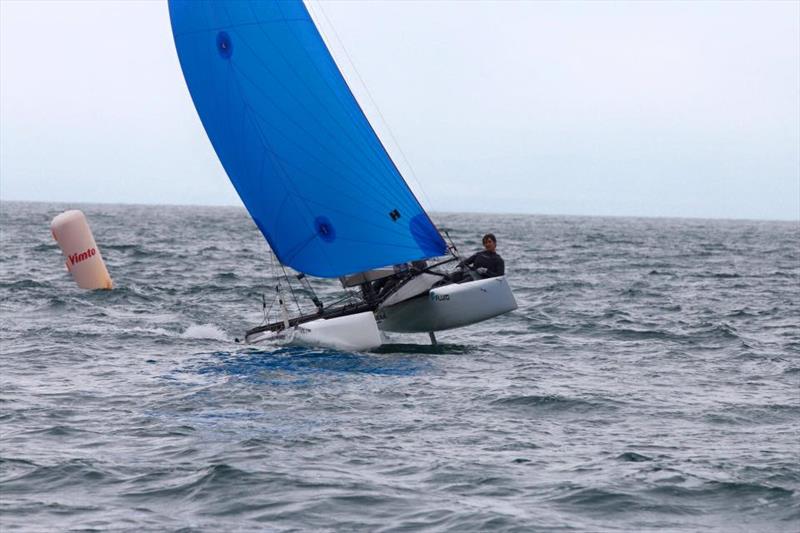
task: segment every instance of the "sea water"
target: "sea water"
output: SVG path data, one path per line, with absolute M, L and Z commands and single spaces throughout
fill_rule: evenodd
M 441 344 L 431 347 L 427 335 L 391 335 L 388 345 L 368 354 L 295 347 L 248 347 L 233 340 L 263 320 L 262 301 L 273 302 L 277 277 L 265 243 L 242 208 L 1 204 L 0 307 L 2 314 L 0 369 L 0 526 L 5 531 L 107 530 L 179 531 L 797 531 L 800 527 L 800 233 L 797 222 L 777 222 L 448 214 L 433 217 L 466 255 L 479 248 L 482 233 L 494 231 L 520 309 L 494 320 L 437 335 Z M 53 215 L 74 207 L 85 210 L 116 286 L 112 291 L 86 292 L 74 286 L 48 228 Z M 324 301 L 339 297 L 337 282 L 314 282 Z

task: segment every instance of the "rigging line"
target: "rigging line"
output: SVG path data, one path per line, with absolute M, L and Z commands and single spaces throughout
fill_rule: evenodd
M 284 181 L 285 196 L 281 204 L 281 210 L 288 199 L 294 202 L 298 200 L 303 200 L 300 204 L 304 207 L 310 216 L 314 216 L 309 206 L 299 194 L 295 191 L 293 185 L 291 188 L 286 186 L 286 180 L 285 176 L 281 175 L 281 180 Z M 279 171 L 278 174 L 286 174 L 286 169 L 277 161 L 277 157 L 266 140 L 257 122 L 248 116 L 251 121 L 258 132 L 262 144 L 262 148 L 266 153 L 271 154 L 276 161 L 276 167 Z M 317 237 L 316 232 L 312 229 L 309 236 L 305 242 L 296 245 L 287 252 L 286 259 L 287 263 L 292 260 L 311 242 Z M 327 252 L 324 247 L 320 247 L 321 255 L 325 256 L 328 264 L 332 264 Z M 279 263 L 283 269 L 283 264 Z
M 349 98 L 349 106 L 343 101 L 339 90 L 331 85 L 325 75 L 320 71 L 320 67 L 311 56 L 305 46 L 300 42 L 292 25 L 287 24 L 293 37 L 319 76 L 327 86 L 338 101 L 343 112 L 349 117 L 351 122 L 359 132 L 363 143 L 366 143 L 381 165 L 393 175 L 398 172 L 391 161 L 386 161 L 389 157 L 370 124 L 337 64 L 330 51 L 321 32 L 314 22 L 310 9 L 311 3 L 307 5 L 303 4 L 309 20 L 302 20 L 311 25 L 312 30 L 320 40 L 326 51 L 325 59 L 331 64 L 327 65 L 337 74 L 345 91 L 344 96 Z M 278 8 L 283 15 L 283 11 L 279 3 Z M 351 110 L 355 110 L 355 115 Z M 403 180 L 403 185 L 407 186 Z M 291 20 L 286 18 L 287 22 Z
M 330 22 L 321 6 L 320 7 L 321 11 L 332 29 L 337 40 L 340 44 L 369 97 L 387 128 L 396 145 L 400 150 L 401 154 L 408 164 L 414 178 L 429 203 L 430 202 L 424 189 L 415 174 L 413 169 L 402 151 L 386 121 L 363 80 L 343 44 L 339 38 L 334 26 Z M 432 219 L 430 214 L 426 212 L 419 200 L 414 193 L 406 183 L 406 187 L 419 208 L 436 231 L 440 241 L 440 245 L 446 248 L 447 246 L 438 229 Z M 366 123 L 377 140 L 386 155 L 386 158 L 402 181 L 406 182 L 389 153 L 380 138 L 375 131 L 371 123 L 368 120 Z M 362 114 L 365 113 L 356 99 L 354 97 L 355 102 Z M 347 86 L 347 80 L 343 81 Z M 348 87 L 352 96 L 352 90 Z
M 262 323 L 268 323 L 270 320 L 269 316 L 270 317 L 277 297 L 273 297 L 270 306 L 267 311 L 265 315 L 264 322 Z
M 347 59 L 375 109 L 378 115 L 410 171 L 416 183 L 419 187 L 429 206 L 431 205 L 430 200 L 407 157 L 406 156 L 389 125 L 368 88 L 350 55 L 339 36 L 334 26 L 328 17 L 321 3 L 318 2 L 319 9 L 344 53 Z
M 414 206 L 408 195 L 403 195 L 403 191 L 394 191 L 385 188 L 386 184 L 375 180 L 370 182 L 365 180 L 353 181 L 364 176 L 354 172 L 350 175 L 325 163 L 313 152 L 308 150 L 305 146 L 275 129 L 265 117 L 255 109 L 248 105 L 244 104 L 248 112 L 254 117 L 249 117 L 258 130 L 262 140 L 262 145 L 267 148 L 264 142 L 267 137 L 261 127 L 262 124 L 270 129 L 275 136 L 283 139 L 301 152 L 307 155 L 309 160 L 316 162 L 319 166 L 324 168 L 357 191 L 370 188 L 369 192 L 391 200 L 397 203 L 398 207 L 409 208 Z M 268 150 L 273 159 L 280 159 L 282 163 L 286 162 L 270 145 Z M 306 175 L 316 180 L 320 177 L 307 173 Z M 380 184 L 384 190 L 376 189 L 375 184 Z M 347 166 L 345 170 L 353 170 Z M 284 172 L 289 176 L 284 167 Z
M 243 123 L 245 118 L 249 119 L 259 134 L 259 139 L 264 150 L 269 154 L 274 155 L 274 151 L 269 143 L 264 136 L 258 123 L 251 118 L 247 112 L 249 110 L 255 114 L 257 114 L 248 103 L 244 97 L 244 93 L 236 76 L 231 75 L 227 78 L 233 80 L 239 95 L 239 99 L 242 105 L 242 114 L 249 116 L 243 117 Z M 284 183 L 284 189 L 289 193 L 292 189 L 287 184 L 291 185 L 291 181 L 286 179 L 287 175 L 286 170 L 276 161 L 275 166 L 281 179 Z M 240 131 L 242 139 L 244 136 L 244 125 L 242 125 Z M 232 61 L 228 68 L 236 70 Z M 306 204 L 306 209 L 309 215 L 312 215 L 311 211 Z M 223 6 L 223 8 L 230 19 L 227 11 L 227 7 Z M 228 113 L 229 118 L 231 113 Z M 227 79 L 226 86 L 228 86 Z
M 395 168 L 387 165 L 387 158 L 385 153 L 383 153 L 381 158 L 378 159 L 383 163 L 385 168 L 390 171 L 390 176 L 398 185 L 402 185 L 404 191 L 407 187 L 407 186 Z M 394 199 L 402 203 L 406 207 L 410 206 L 414 209 L 418 207 L 418 202 L 413 201 L 412 198 L 405 196 L 413 196 L 411 195 L 403 195 L 399 199 L 396 194 L 393 194 Z M 259 61 L 264 69 L 269 72 L 272 77 L 280 82 L 280 81 L 266 64 L 263 63 L 258 55 L 254 53 L 254 55 Z M 308 54 L 305 48 L 301 47 L 301 50 L 306 51 L 306 55 L 309 57 L 310 63 L 317 71 L 319 73 L 318 66 Z M 260 91 L 260 87 L 255 84 L 242 72 L 237 68 L 237 71 L 251 83 L 256 89 Z M 288 20 L 297 20 L 301 22 L 305 22 L 314 25 L 309 16 L 308 20 L 304 19 L 301 20 L 297 19 L 285 19 Z M 322 149 L 329 151 L 327 146 L 323 145 L 311 134 L 311 138 L 315 139 Z M 253 52 L 252 46 L 242 37 L 242 42 Z M 302 78 L 297 73 L 296 69 L 292 66 L 293 71 L 297 77 L 298 81 L 302 82 Z M 304 131 L 308 133 L 307 130 L 297 123 L 292 120 L 296 126 L 302 131 Z M 373 142 L 371 143 L 367 142 L 367 146 L 370 146 L 375 154 L 375 143 Z M 274 106 L 285 115 L 285 111 L 284 111 L 278 106 L 273 102 Z M 257 18 L 257 16 L 253 10 L 252 6 L 249 5 L 252 15 Z M 321 77 L 322 81 L 326 83 L 330 88 L 330 85 L 325 77 Z M 294 34 L 293 28 L 287 24 L 287 26 L 291 31 L 296 40 L 296 37 Z M 334 91 L 332 88 L 331 91 L 334 95 L 338 97 L 339 91 Z M 361 163 L 363 159 L 356 157 L 354 161 Z M 376 162 L 373 158 L 368 158 L 370 163 L 375 164 Z M 357 170 L 349 165 L 345 164 L 345 166 L 349 168 L 352 171 Z M 266 35 L 267 35 L 263 27 L 259 27 L 259 30 Z M 379 140 L 373 135 L 369 140 Z M 366 120 L 362 113 L 361 122 Z M 325 109 L 330 116 L 330 111 L 326 106 Z M 284 138 L 291 141 L 291 139 L 287 136 L 283 135 Z M 326 54 L 325 58 L 330 59 L 330 54 Z M 352 121 L 352 114 L 346 113 L 351 119 Z M 368 141 L 361 136 L 361 141 Z M 285 56 L 281 55 L 284 59 L 284 62 L 286 62 Z M 341 76 L 337 68 L 336 72 Z M 342 104 L 341 100 L 339 98 L 339 103 Z M 308 111 L 302 104 L 300 105 Z M 321 124 L 318 120 L 317 124 Z M 348 137 L 352 138 L 348 133 Z M 374 187 L 374 183 L 370 184 Z M 358 123 L 353 125 L 358 126 Z M 345 161 L 339 160 L 343 163 Z M 378 182 L 382 185 L 384 183 Z M 261 116 L 262 120 L 265 119 Z M 352 99 L 352 94 L 350 94 L 350 95 Z M 318 97 L 316 101 L 319 101 Z M 278 154 L 272 154 L 276 156 Z
M 230 85 L 229 80 L 232 79 L 239 95 L 239 99 L 242 105 L 242 115 L 248 115 L 248 109 L 253 110 L 245 99 L 243 90 L 236 76 L 228 75 L 226 82 L 226 91 L 230 96 Z M 245 118 L 249 118 L 259 135 L 262 147 L 269 154 L 275 153 L 270 144 L 264 136 L 258 123 L 248 116 L 243 118 L 243 123 Z M 293 297 L 299 313 L 301 314 L 300 307 L 283 265 L 279 262 Z M 278 170 L 284 183 L 284 187 L 288 193 L 290 189 L 286 187 L 286 170 L 277 161 L 275 166 Z M 231 19 L 227 6 L 223 4 L 221 7 L 229 23 Z M 313 215 L 308 205 L 301 201 L 309 215 Z M 229 74 L 231 69 L 235 70 L 234 63 L 230 62 L 228 65 Z M 230 117 L 231 113 L 229 111 L 228 116 L 228 126 L 230 130 Z M 244 124 L 242 123 L 240 132 L 244 133 Z M 322 249 L 323 255 L 328 256 L 324 249 Z M 290 179 L 288 184 L 292 185 Z M 329 257 L 327 262 L 331 263 Z
M 264 314 L 262 324 L 269 323 L 271 320 L 272 312 L 274 305 L 278 298 L 277 294 L 272 297 L 271 302 L 269 308 L 263 310 Z M 264 297 L 265 299 L 264 293 L 262 293 L 262 307 L 264 304 Z
M 251 113 L 258 117 L 264 124 L 270 126 L 276 136 L 280 137 L 289 142 L 299 149 L 312 157 L 321 165 L 325 167 L 332 172 L 338 174 L 344 181 L 349 181 L 341 171 L 337 170 L 326 164 L 316 156 L 303 145 L 299 143 L 286 134 L 274 129 L 269 119 L 247 103 L 240 88 L 240 97 L 243 103 Z M 324 150 L 347 171 L 351 172 L 353 176 L 363 179 L 363 184 L 350 183 L 357 187 L 364 185 L 370 182 L 367 175 L 362 174 L 339 158 L 328 147 L 322 143 L 307 130 L 289 117 L 287 116 L 297 129 L 314 139 L 319 147 Z M 405 207 L 408 207 L 408 199 L 398 196 L 403 191 L 394 191 L 386 188 L 387 184 L 379 180 L 372 180 L 373 184 L 381 185 L 383 189 L 383 193 L 387 196 L 391 195 L 396 201 L 403 202 Z M 267 99 L 270 99 L 243 71 L 232 64 L 231 66 L 236 72 L 240 76 L 245 80 Z M 376 190 L 373 192 L 380 193 L 381 191 Z M 277 155 L 274 150 L 270 151 Z M 278 106 L 274 106 L 279 110 Z
M 352 183 L 356 187 L 366 185 L 370 182 L 368 174 L 363 174 L 358 170 L 336 156 L 330 148 L 321 142 L 310 132 L 298 123 L 277 105 L 272 100 L 247 74 L 231 62 L 231 68 L 251 86 L 267 100 L 271 102 L 277 111 L 284 115 L 300 132 L 304 133 L 314 140 L 320 149 L 328 154 L 346 170 L 352 172 L 353 176 L 363 179 L 364 183 L 360 184 Z M 315 156 L 313 152 L 308 150 L 289 136 L 274 129 L 270 120 L 246 102 L 244 95 L 240 88 L 240 97 L 245 106 L 263 122 L 271 127 L 276 135 L 281 137 L 312 157 L 319 163 L 348 181 L 345 175 L 326 164 Z M 374 185 L 380 185 L 384 194 L 393 196 L 396 201 L 405 202 L 404 206 L 408 207 L 408 200 L 397 195 L 403 191 L 393 191 L 387 188 L 388 184 L 380 180 L 370 180 Z M 377 189 L 372 192 L 381 193 Z M 271 150 L 273 154 L 276 152 Z
M 281 265 L 287 285 L 288 285 L 293 299 L 297 308 L 298 314 L 303 315 L 300 305 L 285 268 L 283 265 Z
M 293 28 L 287 22 L 305 22 L 310 23 L 313 27 L 313 21 L 309 15 L 308 20 L 304 19 L 285 19 L 286 25 L 295 41 L 299 45 L 299 49 L 303 52 L 318 75 L 318 79 L 322 81 L 328 88 L 340 105 L 341 110 L 347 115 L 351 122 L 356 128 L 354 131 L 360 139 L 355 139 L 346 131 L 347 135 L 354 144 L 360 140 L 360 144 L 367 150 L 371 150 L 373 155 L 378 159 L 368 158 L 373 165 L 377 165 L 378 169 L 383 168 L 389 170 L 389 168 L 381 158 L 382 154 L 377 150 L 370 138 L 364 136 L 363 131 L 365 131 L 362 123 L 367 117 L 354 117 L 346 105 L 342 102 L 336 89 L 332 87 L 328 80 L 319 69 L 317 63 L 304 46 L 299 42 Z M 316 100 L 319 105 L 334 122 L 337 121 L 328 105 L 321 101 L 317 94 L 308 87 L 306 80 L 295 67 L 294 63 L 289 60 L 271 38 L 269 34 L 263 27 L 259 26 L 259 30 L 269 41 L 299 82 L 303 85 L 308 93 Z M 247 4 L 255 20 L 259 20 L 258 16 L 252 4 Z M 260 57 L 256 55 L 262 65 L 269 71 L 269 68 L 264 65 Z M 279 78 L 272 74 L 274 78 L 280 81 Z M 312 115 L 316 120 L 316 115 Z M 278 8 L 280 11 L 280 4 Z
M 318 128 L 328 134 L 330 139 L 334 140 L 343 153 L 348 153 L 353 163 L 347 164 L 348 168 L 360 168 L 367 176 L 376 171 L 381 171 L 381 166 L 373 159 L 360 157 L 349 149 L 348 145 L 341 142 L 335 133 L 344 132 L 354 145 L 355 141 L 346 130 L 341 129 L 336 132 L 331 131 L 326 125 L 317 118 L 317 114 L 302 103 L 294 94 L 261 58 L 255 50 L 242 35 L 237 34 L 239 41 L 249 49 L 254 57 L 261 66 L 277 84 L 281 86 L 285 94 L 289 95 L 299 108 L 305 111 L 306 117 L 310 117 L 316 123 Z M 234 66 L 239 74 L 247 79 L 250 83 L 266 100 L 270 101 L 276 110 L 299 129 L 307 134 L 322 148 L 335 155 L 329 148 L 315 137 L 291 115 L 288 111 L 283 108 L 256 83 L 239 68 Z M 320 107 L 326 111 L 335 124 L 336 119 L 330 114 L 330 110 L 317 99 Z M 370 163 L 373 168 L 366 167 L 365 162 Z M 276 50 L 280 51 L 278 47 L 273 46 Z M 308 93 L 313 95 L 307 87 Z
M 277 272 L 275 268 L 275 254 L 270 247 L 270 276 L 274 279 L 278 277 Z M 269 309 L 266 316 L 268 321 L 271 316 L 273 307 L 277 298 L 277 295 L 273 297 Z
M 276 161 L 275 167 L 279 171 L 278 174 L 284 183 L 284 189 L 295 197 L 296 193 L 292 187 L 287 187 L 287 180 L 290 186 L 292 181 L 286 179 L 287 175 L 285 168 Z M 274 154 L 270 144 L 264 136 L 258 123 L 248 116 L 257 131 L 258 132 L 262 147 L 270 154 Z M 247 113 L 248 108 L 255 114 L 254 110 L 248 105 L 243 96 L 243 92 L 238 80 L 235 76 L 229 77 L 234 80 L 237 89 L 239 93 L 239 97 L 244 107 L 243 108 L 242 113 Z M 307 204 L 303 203 L 309 216 L 314 216 Z
M 293 245 L 286 253 L 286 261 L 287 263 L 291 261 L 301 252 L 317 237 L 316 233 L 311 232 L 303 241 L 293 243 Z
M 278 9 L 281 13 L 282 21 L 284 21 L 284 25 L 289 29 L 291 34 L 297 42 L 297 39 L 292 26 L 287 22 L 291 21 L 304 22 L 308 22 L 313 23 L 310 19 L 310 15 L 308 18 L 309 20 L 292 18 L 288 19 L 284 15 L 282 10 L 280 4 L 277 4 Z M 254 52 L 253 48 L 250 46 L 241 34 L 237 36 L 242 38 L 242 42 L 253 52 L 253 55 L 271 75 L 275 79 L 280 83 L 280 79 L 276 76 L 272 72 L 263 62 L 258 54 Z M 259 20 L 257 16 L 251 5 L 247 4 L 250 9 L 251 13 L 256 21 Z M 267 99 L 272 100 L 269 96 L 263 93 L 257 85 L 250 80 L 250 83 L 260 91 Z M 222 6 L 222 9 L 225 11 L 226 17 L 230 22 L 230 15 L 228 11 L 227 6 Z M 273 104 L 279 111 L 283 111 L 277 104 L 276 105 L 273 100 Z M 268 35 L 264 31 L 262 27 L 258 27 L 265 36 Z M 301 50 L 305 51 L 305 48 L 298 42 Z M 317 141 L 317 142 L 322 148 L 326 147 Z M 312 59 L 311 63 L 316 67 Z M 301 6 L 305 9 L 301 1 Z M 354 159 L 358 162 L 358 157 Z M 291 90 L 286 92 L 291 93 Z M 286 114 L 284 111 L 283 113 L 285 116 Z M 368 172 L 370 170 L 364 169 Z M 312 117 L 315 116 L 311 113 Z M 305 131 L 302 127 L 301 130 Z M 308 59 L 311 59 L 310 55 Z M 320 122 L 317 120 L 318 124 Z M 291 121 L 291 117 L 286 117 L 290 118 Z M 271 40 L 270 38 L 270 42 L 272 42 Z M 306 55 L 308 55 L 307 53 L 306 51 Z M 298 127 L 300 126 L 296 124 Z M 306 12 L 307 15 L 307 9 Z
M 227 129 L 228 137 L 231 137 L 233 133 L 233 124 L 232 120 L 233 114 L 230 110 L 234 106 L 231 102 L 232 99 L 231 80 L 236 80 L 231 73 L 232 71 L 230 63 L 226 68 L 228 72 L 225 78 L 225 124 Z M 242 167 L 242 157 L 241 150 L 237 151 L 230 151 L 232 160 L 229 164 L 238 167 Z M 230 180 L 241 200 L 243 197 L 238 185 L 234 180 Z M 216 145 L 209 135 L 209 139 L 216 153 L 219 154 Z M 220 161 L 226 174 L 228 174 L 228 169 L 221 159 Z M 248 205 L 241 201 L 249 213 L 251 211 Z M 244 125 L 239 123 L 239 131 L 243 131 Z M 246 117 L 243 111 L 241 123 L 243 123 Z
M 369 128 L 368 121 L 360 109 L 349 87 L 316 25 L 309 9 L 311 4 L 307 5 L 301 0 L 300 5 L 305 13 L 305 17 L 302 21 L 292 18 L 286 18 L 283 7 L 278 3 L 278 10 L 286 21 L 286 26 L 298 47 L 303 53 L 321 81 L 328 87 L 330 93 L 338 103 L 341 110 L 347 117 L 354 128 L 354 132 L 360 137 L 361 141 L 372 153 L 376 157 L 376 161 L 389 171 L 390 169 L 385 160 L 385 154 L 381 153 L 376 145 L 374 136 Z M 308 25 L 308 29 L 305 30 L 318 40 L 322 52 L 315 58 L 310 54 L 307 44 L 298 37 L 297 29 L 302 28 L 301 24 L 294 22 L 301 22 Z M 328 75 L 324 74 L 321 66 L 328 72 L 336 83 L 332 85 Z
M 402 174 L 396 166 L 370 121 L 366 118 L 366 114 L 355 96 L 346 79 L 336 63 L 331 51 L 332 47 L 328 46 L 321 30 L 321 26 L 314 25 L 312 20 L 313 26 L 320 38 L 328 49 L 330 58 L 333 63 L 334 68 L 338 71 L 351 99 L 364 119 L 364 124 L 368 130 L 367 135 L 377 140 L 379 146 L 381 150 L 381 159 L 386 165 L 392 173 L 396 173 L 403 181 L 408 188 L 408 185 L 402 177 Z M 366 85 L 360 77 L 361 84 L 366 90 Z M 347 52 L 339 39 L 339 43 L 346 54 Z M 335 34 L 335 30 L 328 20 L 328 22 Z M 354 63 L 350 60 L 350 64 L 355 69 Z M 320 11 L 325 14 L 320 5 Z M 309 0 L 309 6 L 311 6 L 311 0 Z M 313 9 L 309 11 L 309 18 L 311 12 Z M 326 40 L 330 43 L 330 38 Z M 336 36 L 338 41 L 338 34 Z
M 297 244 L 286 253 L 285 258 L 286 262 L 290 262 L 310 243 L 318 236 L 312 227 L 308 238 L 304 242 Z M 305 208 L 309 215 L 309 217 L 313 216 L 312 210 L 304 198 L 295 191 L 293 186 L 290 190 L 285 184 L 286 195 L 281 205 L 285 205 L 287 199 L 294 202 L 299 203 Z M 272 153 L 271 149 L 264 139 L 263 134 L 257 124 L 253 122 L 262 140 L 262 147 L 267 153 Z M 321 247 L 320 250 L 327 260 L 328 264 L 332 264 L 326 250 Z M 281 172 L 285 174 L 286 170 L 282 165 L 276 164 L 280 174 Z M 274 153 L 272 158 L 277 159 Z M 283 175 L 281 180 L 286 181 Z M 280 266 L 283 268 L 282 261 Z

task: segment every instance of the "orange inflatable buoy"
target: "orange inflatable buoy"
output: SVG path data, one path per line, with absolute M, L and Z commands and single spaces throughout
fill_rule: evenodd
M 111 289 L 113 284 L 85 216 L 81 210 L 70 210 L 56 216 L 51 223 L 51 232 L 66 258 L 66 268 L 72 275 L 79 287 L 86 289 Z

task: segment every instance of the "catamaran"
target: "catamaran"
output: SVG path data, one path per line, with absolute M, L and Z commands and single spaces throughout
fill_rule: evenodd
M 470 270 L 457 283 L 445 270 L 460 261 L 456 247 L 447 243 L 403 178 L 350 89 L 302 0 L 169 0 L 169 12 L 178 56 L 190 94 L 207 134 L 229 178 L 289 281 L 285 266 L 294 269 L 316 306 L 316 311 L 290 317 L 280 285 L 276 294 L 281 317 L 246 331 L 245 340 L 252 344 L 277 339 L 349 350 L 370 350 L 382 344 L 382 332 L 427 332 L 435 344 L 434 332 L 473 324 L 516 309 L 517 304 L 504 276 L 483 279 Z M 348 296 L 344 301 L 326 306 L 315 296 L 306 276 L 339 279 Z

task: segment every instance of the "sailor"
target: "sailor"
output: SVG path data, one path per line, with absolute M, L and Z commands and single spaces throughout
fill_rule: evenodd
M 483 278 L 495 277 L 504 275 L 504 261 L 499 254 L 496 253 L 496 237 L 491 233 L 487 233 L 482 239 L 484 250 L 477 253 L 460 263 L 473 270 Z

